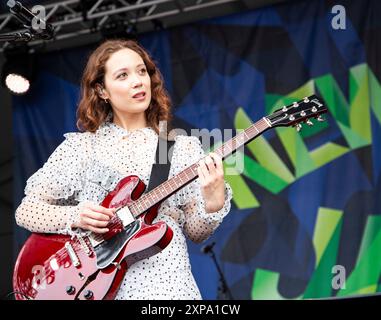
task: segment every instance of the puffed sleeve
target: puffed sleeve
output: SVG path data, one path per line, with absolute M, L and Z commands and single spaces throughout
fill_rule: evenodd
M 180 219 L 180 225 L 182 225 L 185 234 L 188 238 L 197 243 L 204 241 L 211 236 L 216 229 L 221 223 L 230 210 L 232 194 L 231 186 L 225 181 L 225 202 L 223 208 L 216 212 L 208 213 L 205 210 L 205 203 L 201 193 L 201 186 L 198 178 L 191 183 L 181 189 L 169 199 L 171 205 L 175 206 L 182 211 L 182 216 Z M 171 176 L 175 175 L 191 165 L 197 162 L 205 156 L 199 139 L 195 137 L 177 136 L 173 156 L 171 168 Z
M 54 151 L 44 165 L 27 180 L 25 191 L 25 196 L 16 210 L 16 220 L 17 224 L 33 232 L 71 234 L 71 225 L 78 218 L 81 205 L 76 200 L 77 195 L 83 187 L 86 163 L 90 151 L 89 142 L 89 133 L 69 133 L 65 135 L 65 139 Z

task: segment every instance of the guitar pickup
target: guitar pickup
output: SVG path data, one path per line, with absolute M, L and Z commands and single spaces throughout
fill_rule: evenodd
M 127 206 L 124 206 L 124 207 L 118 210 L 116 214 L 117 214 L 119 218 L 122 222 L 123 226 L 125 227 L 129 225 L 135 221 L 135 219 L 134 217 Z

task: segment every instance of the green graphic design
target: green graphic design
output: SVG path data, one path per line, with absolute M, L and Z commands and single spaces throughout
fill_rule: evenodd
M 245 168 L 242 175 L 227 175 L 226 178 L 233 188 L 235 205 L 240 209 L 261 207 L 261 205 L 254 193 L 246 184 L 242 176 L 253 181 L 268 191 L 277 194 L 305 175 L 325 165 L 354 150 L 372 144 L 371 112 L 381 124 L 381 87 L 373 73 L 365 63 L 351 68 L 349 72 L 349 102 L 345 97 L 332 75 L 328 74 L 312 80 L 286 96 L 270 94 L 266 95 L 266 114 L 270 114 L 275 110 L 312 94 L 318 89 L 317 94 L 323 98 L 329 110 L 329 115 L 336 124 L 341 133 L 346 145 L 342 145 L 332 141 L 327 142 L 311 150 L 306 146 L 305 139 L 324 131 L 329 125 L 325 122 L 316 122 L 314 127 L 303 126 L 304 130 L 300 133 L 290 128 L 276 128 L 276 133 L 293 167 L 291 172 L 269 142 L 262 135 L 246 146 L 253 157 L 237 152 L 244 160 Z M 336 264 L 342 228 L 343 212 L 332 208 L 319 208 L 313 238 L 316 261 L 314 271 L 303 294 L 292 299 L 307 299 L 333 296 L 348 296 L 356 294 L 374 293 L 381 290 L 378 284 L 381 273 L 381 259 L 379 259 L 381 244 L 381 217 L 374 215 L 369 216 L 364 230 L 356 264 L 349 274 L 345 274 L 345 286 L 337 291 L 333 289 L 332 281 L 336 274 L 332 269 Z M 252 299 L 286 299 L 278 293 L 279 273 L 257 268 L 254 273 L 251 295 Z M 246 129 L 252 122 L 243 109 L 238 107 L 235 118 L 235 129 Z M 225 163 L 225 169 L 232 170 L 232 166 Z
M 315 93 L 315 87 L 319 89 L 319 94 L 324 100 L 329 110 L 328 117 L 332 117 L 341 131 L 348 146 L 343 146 L 333 142 L 328 142 L 310 151 L 303 140 L 322 131 L 329 125 L 325 122 L 317 122 L 311 127 L 305 126 L 300 133 L 289 128 L 275 128 L 276 132 L 294 168 L 294 174 L 290 171 L 271 145 L 262 135 L 247 145 L 248 150 L 253 154 L 255 160 L 246 155 L 240 154 L 244 159 L 245 167 L 243 175 L 257 183 L 272 193 L 277 194 L 296 180 L 313 171 L 360 147 L 366 146 L 372 143 L 370 120 L 371 109 L 381 124 L 381 87 L 373 73 L 366 64 L 361 64 L 350 69 L 350 102 L 347 102 L 338 85 L 331 75 L 326 75 L 310 81 L 298 89 L 283 97 L 270 94 L 266 95 L 266 114 L 270 114 L 278 108 Z M 254 208 L 260 206 L 254 194 L 248 187 L 244 187 L 245 183 L 241 176 L 233 175 L 226 175 L 228 181 L 232 186 L 235 192 L 234 201 L 238 208 Z M 238 108 L 235 118 L 235 129 L 246 129 L 252 122 L 242 108 Z M 224 168 L 232 168 L 227 163 Z

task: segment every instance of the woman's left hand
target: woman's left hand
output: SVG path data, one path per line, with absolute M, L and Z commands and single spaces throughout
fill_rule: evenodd
M 206 157 L 198 162 L 199 165 L 197 169 L 201 185 L 201 191 L 203 198 L 205 202 L 205 209 L 207 213 L 215 212 L 220 210 L 223 206 L 225 201 L 225 187 L 223 166 L 221 157 L 214 153 L 211 153 Z

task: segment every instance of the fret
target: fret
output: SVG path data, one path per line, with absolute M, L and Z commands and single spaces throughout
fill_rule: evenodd
M 170 181 L 173 179 L 169 180 L 168 179 L 168 184 L 171 191 L 173 191 L 173 189 L 175 186 L 174 185 L 174 181 Z
M 188 176 L 188 169 L 187 169 L 185 170 L 184 170 L 187 181 L 188 180 L 192 178 Z
M 239 145 L 239 147 L 243 145 L 245 142 L 245 138 L 243 133 L 240 133 L 237 137 L 237 141 Z M 238 147 L 237 148 L 238 150 Z
M 174 178 L 178 180 L 179 183 L 180 181 L 182 185 L 183 183 L 183 178 L 184 172 L 183 171 L 181 172 Z
M 144 202 L 140 202 L 142 203 L 139 203 L 139 207 L 140 211 L 141 212 L 145 211 Z
M 187 169 L 182 172 L 183 182 L 182 180 L 183 184 L 184 184 L 190 180 L 190 177 L 188 175 L 188 169 Z
M 144 203 L 138 203 L 138 207 L 141 212 L 143 212 L 144 211 L 143 204 Z
M 171 192 L 168 191 L 168 186 L 169 188 L 168 183 L 165 183 L 163 186 L 166 193 L 166 194 L 170 194 Z
M 259 132 L 259 131 L 256 126 L 255 124 L 251 126 L 253 127 L 251 128 L 254 128 L 258 134 Z
M 197 176 L 197 170 L 194 168 L 197 166 L 193 165 L 190 167 L 189 168 L 192 175 L 192 177 Z
M 248 135 L 246 130 L 245 129 L 244 134 L 247 142 L 249 140 L 250 138 Z
M 162 198 L 166 195 L 164 194 L 163 196 L 163 191 L 161 187 L 159 187 L 158 190 L 159 194 L 160 192 L 160 197 Z
M 193 165 L 192 167 L 191 165 L 191 171 L 190 169 L 192 176 L 192 178 L 198 176 L 197 169 L 197 165 Z
M 224 156 L 226 156 L 231 153 L 231 149 L 232 150 L 229 144 L 229 140 L 228 142 L 224 144 Z
M 138 211 L 134 203 L 132 203 L 129 207 L 130 211 L 134 217 L 135 219 L 138 214 Z
M 128 206 L 128 207 L 132 215 L 135 217 L 135 208 L 133 203 Z
M 236 141 L 234 137 L 232 140 L 231 146 L 231 150 L 233 151 L 236 150 L 237 141 Z
M 227 153 L 227 151 L 226 153 L 227 148 L 226 144 L 225 144 L 221 146 L 221 149 L 223 157 L 225 157 Z

